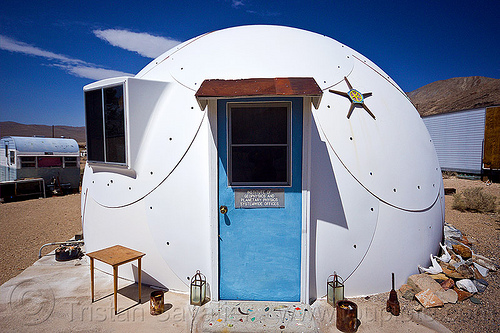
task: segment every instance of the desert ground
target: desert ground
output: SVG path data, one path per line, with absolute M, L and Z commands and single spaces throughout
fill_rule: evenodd
M 23 270 L 33 264 L 38 258 L 38 251 L 43 244 L 60 241 L 65 241 L 82 232 L 80 216 L 80 194 L 73 194 L 64 196 L 5 203 L 0 204 L 0 285 L 18 274 Z M 499 273 L 490 272 L 486 279 L 490 283 L 485 292 L 475 296 L 480 300 L 480 304 L 475 304 L 468 300 L 455 304 L 447 304 L 442 308 L 423 309 L 424 313 L 433 317 L 454 332 L 499 332 L 500 322 L 500 282 Z M 489 258 L 499 264 L 500 250 L 500 211 L 485 214 L 468 212 L 461 212 L 452 209 L 453 199 L 452 195 L 446 195 L 446 221 L 462 231 L 472 243 L 473 252 Z M 477 180 L 469 180 L 452 177 L 443 179 L 445 188 L 455 188 L 459 192 L 468 187 L 482 187 L 485 192 L 496 196 L 498 206 L 500 206 L 500 184 L 490 184 Z M 417 305 L 416 300 L 408 301 L 399 296 L 403 312 L 411 313 Z M 368 297 L 365 301 L 385 301 L 388 297 L 388 293 Z M 53 250 L 53 246 L 44 249 L 43 254 Z

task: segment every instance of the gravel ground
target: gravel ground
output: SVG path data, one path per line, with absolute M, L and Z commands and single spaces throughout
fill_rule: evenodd
M 0 204 L 0 285 L 16 276 L 38 259 L 38 253 L 41 246 L 47 243 L 65 241 L 82 232 L 80 216 L 80 193 L 63 196 L 57 196 L 46 198 L 4 203 Z M 49 246 L 42 251 L 42 255 L 54 250 L 56 246 Z
M 75 194 L 66 196 L 7 203 L 0 204 L 0 280 L 0 285 L 18 274 L 38 259 L 38 250 L 45 243 L 68 240 L 76 234 L 81 233 L 80 210 L 80 194 Z M 469 300 L 455 304 L 446 304 L 443 308 L 424 309 L 423 312 L 439 321 L 453 332 L 500 332 L 500 280 L 499 273 L 490 273 L 486 279 L 490 283 L 485 292 L 475 296 L 481 300 L 481 304 L 474 304 Z M 476 253 L 495 260 L 499 265 L 500 249 L 500 213 L 484 214 L 457 211 L 451 209 L 453 198 L 449 194 L 446 198 L 446 220 L 464 233 L 473 244 L 473 249 Z M 484 182 L 452 178 L 444 180 L 445 187 L 455 187 L 459 192 L 465 188 L 479 186 L 497 197 L 497 204 L 500 197 L 500 184 L 492 184 L 488 186 Z M 403 315 L 410 316 L 415 312 L 416 300 L 408 301 L 399 296 Z M 388 298 L 388 292 L 365 299 L 354 300 L 361 302 L 376 302 L 381 304 L 382 308 Z M 43 254 L 52 251 L 54 247 L 44 249 Z
M 424 313 L 436 319 L 453 332 L 500 332 L 500 277 L 498 272 L 490 272 L 486 278 L 489 285 L 484 293 L 480 293 L 474 296 L 481 300 L 481 304 L 475 304 L 468 300 L 455 304 L 447 304 L 441 308 L 424 309 Z M 453 199 L 452 195 L 446 195 L 446 221 L 462 231 L 473 244 L 472 248 L 474 252 L 494 260 L 498 265 L 500 254 L 500 212 L 485 214 L 466 212 L 461 212 L 452 209 Z M 496 183 L 488 186 L 485 182 L 451 178 L 443 180 L 444 186 L 454 188 L 459 192 L 468 187 L 482 187 L 486 193 L 495 194 L 499 205 L 500 191 L 500 184 Z

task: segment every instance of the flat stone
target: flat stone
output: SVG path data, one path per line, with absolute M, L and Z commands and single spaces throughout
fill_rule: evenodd
M 456 271 L 462 276 L 467 279 L 471 279 L 474 278 L 474 272 L 467 264 L 463 264 L 456 267 Z
M 464 245 L 460 244 L 456 245 L 453 245 L 452 247 L 454 252 L 461 256 L 461 257 L 465 259 L 472 258 L 472 252 L 470 248 Z
M 469 278 L 473 276 L 473 273 L 471 269 L 470 271 L 465 268 L 460 268 L 460 271 L 457 271 L 453 265 L 442 262 L 439 263 L 442 268 L 444 274 L 450 278 L 457 279 L 462 279 Z M 465 266 L 467 265 L 462 265 L 458 267 Z M 465 272 L 465 275 L 461 274 Z
M 498 267 L 492 260 L 482 256 L 474 254 L 472 258 L 474 262 L 486 268 L 490 271 L 496 272 Z
M 440 274 L 435 274 L 429 275 L 432 279 L 437 280 L 441 280 L 443 281 L 448 279 L 448 277 L 443 273 L 438 273 Z
M 462 240 L 461 241 L 463 244 L 469 247 L 472 246 L 473 242 L 469 240 L 466 236 L 463 236 Z
M 477 304 L 481 304 L 481 300 L 475 297 L 471 297 L 470 300 L 472 303 Z
M 400 293 L 402 297 L 408 300 L 413 300 L 414 297 L 416 293 L 414 289 L 410 286 L 408 284 L 403 284 L 399 290 L 399 294 Z
M 479 292 L 481 293 L 485 291 L 488 285 L 489 285 L 487 281 L 483 279 L 475 279 L 477 280 L 473 280 L 473 282 L 476 287 L 478 291 Z
M 487 268 L 482 266 L 475 262 L 473 262 L 475 274 L 476 276 L 476 271 L 481 276 L 480 278 L 482 278 L 483 279 L 488 275 L 489 271 Z M 476 277 L 477 278 L 479 278 L 480 277 Z
M 430 275 L 426 274 L 414 274 L 416 275 L 411 275 L 408 279 L 407 284 L 417 292 L 420 292 L 429 289 L 431 292 L 443 290 L 439 283 L 436 282 Z
M 433 293 L 444 303 L 456 303 L 458 299 L 458 295 L 453 289 L 449 289 L 447 290 L 437 291 Z
M 452 265 L 449 265 L 443 262 L 440 262 L 443 272 L 447 277 L 457 279 L 461 279 L 463 278 L 455 269 Z
M 459 229 L 456 228 L 450 224 L 449 224 L 445 222 L 444 227 L 444 234 L 445 238 L 453 238 L 457 240 L 459 240 L 463 238 L 462 234 Z
M 451 259 L 452 260 L 456 262 L 460 262 L 460 258 L 455 254 L 456 253 L 452 251 L 454 250 L 449 250 L 449 252 Z
M 427 289 L 425 290 L 420 292 L 415 295 L 415 296 L 420 303 L 421 304 L 426 308 L 437 307 L 444 306 L 444 304 L 442 300 L 437 297 L 434 293 L 429 290 L 431 289 Z
M 473 294 L 466 291 L 460 289 L 455 286 L 453 289 L 457 294 L 458 296 L 458 301 L 461 302 L 471 297 Z
M 412 287 L 407 284 L 403 284 L 399 289 L 398 291 L 401 293 L 403 293 L 409 290 L 412 291 L 413 289 Z
M 453 288 L 453 287 L 455 284 L 453 279 L 449 278 L 448 279 L 444 281 L 441 283 L 440 284 L 443 289 L 446 290 Z
M 463 290 L 467 290 L 469 292 L 474 293 L 478 292 L 478 291 L 474 283 L 469 279 L 464 279 L 456 281 L 456 286 L 461 289 Z

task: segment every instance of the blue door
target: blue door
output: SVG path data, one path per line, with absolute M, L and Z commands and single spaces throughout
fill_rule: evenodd
M 221 300 L 300 301 L 302 201 L 301 187 L 302 173 L 302 98 L 261 98 L 256 99 L 218 100 L 218 111 L 219 205 L 219 295 Z

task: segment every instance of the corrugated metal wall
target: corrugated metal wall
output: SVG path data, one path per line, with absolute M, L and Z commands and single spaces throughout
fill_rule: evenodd
M 482 165 L 482 148 L 484 136 L 485 122 L 485 108 L 475 109 L 435 115 L 422 118 L 429 132 L 435 146 L 441 169 L 451 171 L 480 174 Z

